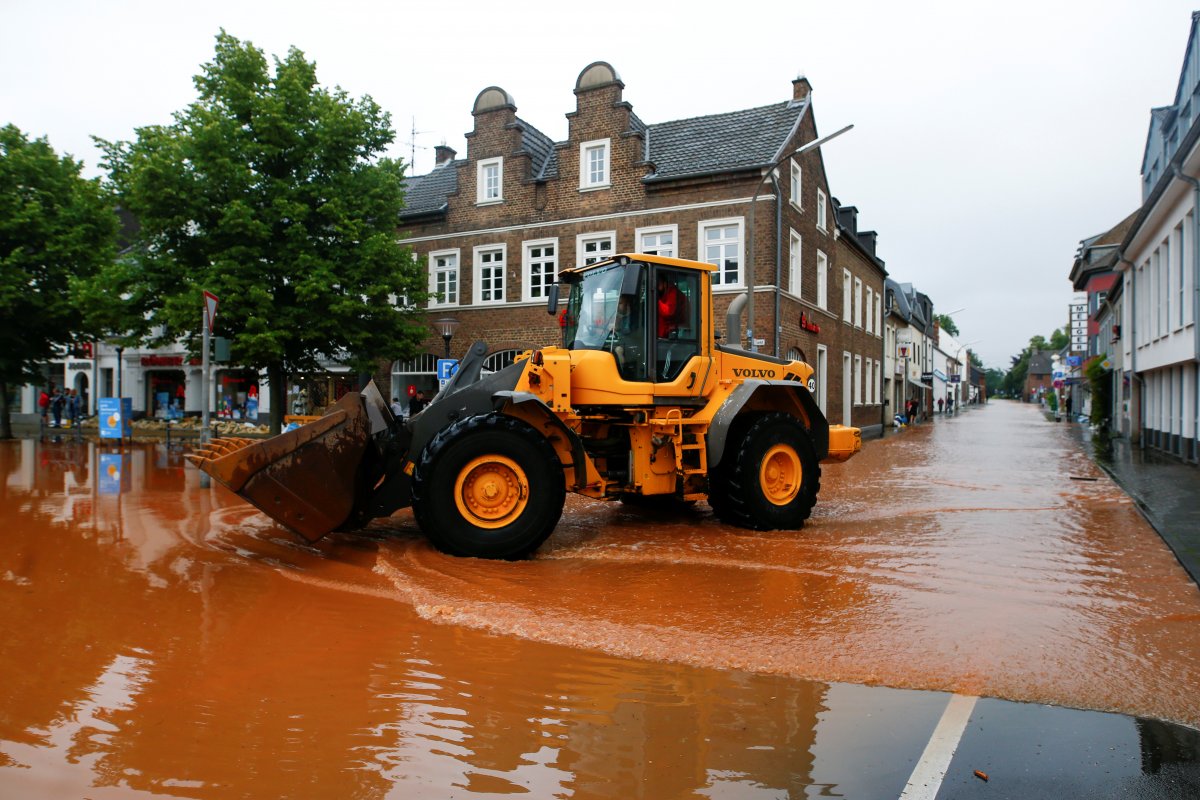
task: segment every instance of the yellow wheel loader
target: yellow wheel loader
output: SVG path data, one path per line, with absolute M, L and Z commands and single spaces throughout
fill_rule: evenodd
M 395 418 L 373 383 L 333 404 L 320 419 L 268 440 L 220 439 L 190 457 L 200 468 L 288 528 L 313 542 L 334 530 L 353 530 L 410 505 L 421 529 L 437 548 L 455 555 L 517 560 L 530 554 L 550 535 L 560 518 L 567 490 L 598 499 L 634 502 L 647 498 L 706 499 L 722 522 L 759 530 L 801 528 L 817 500 L 822 462 L 847 460 L 862 447 L 859 428 L 829 425 L 814 399 L 813 368 L 722 344 L 713 319 L 710 264 L 631 253 L 563 272 L 549 291 L 548 310 L 561 324 L 562 343 L 523 353 L 510 367 L 482 375 L 486 344 L 475 342 L 447 385 L 424 410 L 407 420 Z M 727 318 L 729 331 L 737 330 L 745 295 L 734 300 Z

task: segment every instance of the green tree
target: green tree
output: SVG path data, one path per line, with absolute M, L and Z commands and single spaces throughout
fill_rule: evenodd
M 131 313 L 154 297 L 162 297 L 150 321 L 165 328 L 152 343 L 187 336 L 196 345 L 201 327 L 202 291 L 209 290 L 221 299 L 218 328 L 231 342 L 231 358 L 237 363 L 266 371 L 271 391 L 271 429 L 277 433 L 284 413 L 288 375 L 318 369 L 321 358 L 336 359 L 360 371 L 374 372 L 379 360 L 411 357 L 427 332 L 415 308 L 426 297 L 423 275 L 412 253 L 397 240 L 396 221 L 403 204 L 403 165 L 381 155 L 394 136 L 388 115 L 368 96 L 354 101 L 342 90 L 319 87 L 314 65 L 295 47 L 271 69 L 262 51 L 222 31 L 216 38 L 215 58 L 193 79 L 199 96 L 168 125 L 139 128 L 135 142 L 100 142 L 114 187 L 141 225 L 137 269 L 127 276 Z
M 960 332 L 953 320 L 949 315 L 942 314 L 938 314 L 934 317 L 942 330 L 954 337 L 958 337 Z
M 30 141 L 16 126 L 8 125 L 0 129 L 0 320 L 0 438 L 11 438 L 9 392 L 13 387 L 32 381 L 42 381 L 39 366 L 90 332 L 75 301 L 74 287 L 115 258 L 118 221 L 99 182 L 81 178 L 81 164 L 68 156 L 59 157 L 44 138 Z

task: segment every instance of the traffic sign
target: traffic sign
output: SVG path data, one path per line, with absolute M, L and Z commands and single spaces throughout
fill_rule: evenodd
M 1053 387 L 1056 389 L 1061 389 L 1064 385 L 1064 381 L 1061 379 L 1055 379 L 1053 382 Z
M 455 359 L 442 358 L 437 360 L 437 375 L 439 382 L 447 381 L 452 377 L 457 370 L 459 361 Z

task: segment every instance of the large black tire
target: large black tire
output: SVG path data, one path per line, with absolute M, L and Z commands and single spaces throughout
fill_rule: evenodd
M 495 413 L 461 419 L 440 432 L 425 448 L 416 467 L 413 482 L 413 508 L 418 525 L 436 548 L 452 555 L 496 559 L 520 560 L 536 550 L 552 532 L 562 513 L 565 497 L 564 470 L 556 453 L 543 435 L 521 420 Z
M 728 443 L 737 449 L 726 452 L 720 465 L 711 473 L 709 501 L 717 517 L 726 523 L 757 530 L 800 529 L 811 514 L 820 488 L 820 469 L 810 437 L 800 422 L 786 413 L 774 412 L 751 418 L 733 428 Z

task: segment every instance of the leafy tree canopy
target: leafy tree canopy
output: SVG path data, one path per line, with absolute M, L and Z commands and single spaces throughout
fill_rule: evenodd
M 396 222 L 403 205 L 403 165 L 380 155 L 394 137 L 389 116 L 368 96 L 354 101 L 342 90 L 319 87 L 314 65 L 295 47 L 271 69 L 262 51 L 222 31 L 216 38 L 216 57 L 193 79 L 199 96 L 168 125 L 139 128 L 135 142 L 100 142 L 112 183 L 141 226 L 137 269 L 115 266 L 113 280 L 126 288 L 131 314 L 149 313 L 161 340 L 200 334 L 203 290 L 219 296 L 218 333 L 230 339 L 233 362 L 267 371 L 272 387 L 272 428 L 277 431 L 283 413 L 287 374 L 320 369 L 321 359 L 333 359 L 373 373 L 378 359 L 409 358 L 427 333 L 414 308 L 425 297 L 423 276 L 410 251 L 397 240 Z
M 39 366 L 59 353 L 59 349 L 89 333 L 75 301 L 72 286 L 96 273 L 115 257 L 118 220 L 99 182 L 81 178 L 81 165 L 69 156 L 59 157 L 44 138 L 31 140 L 12 124 L 0 129 L 0 320 L 0 437 L 11 436 L 7 399 L 9 386 L 40 380 Z
M 935 318 L 939 324 L 940 328 L 947 333 L 954 337 L 958 337 L 960 332 L 953 320 L 949 315 L 941 314 L 936 314 Z

